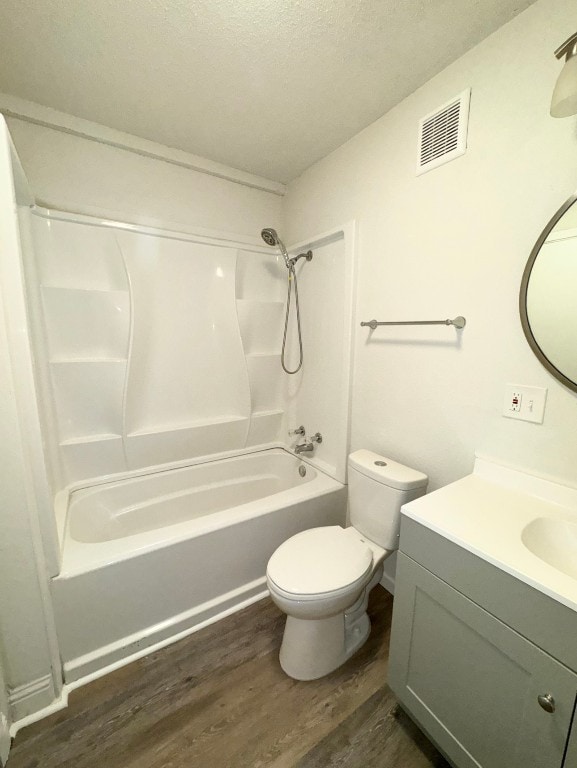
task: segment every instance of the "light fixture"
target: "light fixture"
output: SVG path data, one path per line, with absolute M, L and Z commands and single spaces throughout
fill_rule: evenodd
M 577 114 L 577 33 L 575 33 L 555 51 L 555 56 L 559 59 L 566 57 L 564 66 L 558 78 L 553 94 L 550 111 L 551 116 L 558 118 Z

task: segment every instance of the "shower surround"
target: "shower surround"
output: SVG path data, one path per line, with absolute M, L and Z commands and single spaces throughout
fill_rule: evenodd
M 245 251 L 233 244 L 123 225 L 37 211 L 33 218 L 41 298 L 45 323 L 51 388 L 54 401 L 62 475 L 65 483 L 278 441 L 284 412 L 279 356 L 284 276 L 274 254 Z
M 343 465 L 346 456 L 348 388 L 336 387 L 329 377 L 350 358 L 341 303 L 319 299 L 329 283 L 342 298 L 346 283 L 343 230 L 321 237 L 314 243 L 316 260 L 301 273 L 302 321 L 307 354 L 304 370 L 289 381 L 279 366 L 287 272 L 280 256 L 265 245 L 251 245 L 223 236 L 192 235 L 34 208 L 30 217 L 36 268 L 29 268 L 28 282 L 43 402 L 53 404 L 44 421 L 55 487 L 59 569 L 51 588 L 65 681 L 76 681 L 227 614 L 266 594 L 266 562 L 278 544 L 298 531 L 315 526 L 344 523 L 346 510 Z M 288 453 L 288 426 L 305 417 L 311 428 L 324 430 L 325 439 L 304 462 Z M 292 326 L 288 347 L 297 350 Z

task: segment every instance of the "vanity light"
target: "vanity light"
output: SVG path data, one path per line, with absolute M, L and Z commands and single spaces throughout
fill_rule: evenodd
M 555 51 L 555 56 L 559 59 L 566 57 L 564 66 L 558 78 L 553 94 L 550 112 L 551 116 L 558 118 L 577 114 L 577 33 L 575 33 Z

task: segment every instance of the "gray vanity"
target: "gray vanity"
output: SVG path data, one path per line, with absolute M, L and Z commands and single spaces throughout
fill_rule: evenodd
M 478 459 L 474 474 L 405 506 L 399 550 L 390 656 L 389 683 L 404 708 L 455 766 L 462 768 L 577 768 L 577 719 L 573 720 L 577 693 L 577 491 Z

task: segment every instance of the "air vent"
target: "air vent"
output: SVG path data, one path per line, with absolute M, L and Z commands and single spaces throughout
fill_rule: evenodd
M 417 170 L 417 175 L 427 172 L 464 154 L 466 150 L 470 95 L 471 91 L 468 89 L 461 94 L 433 112 L 424 117 L 419 124 L 419 154 Z

